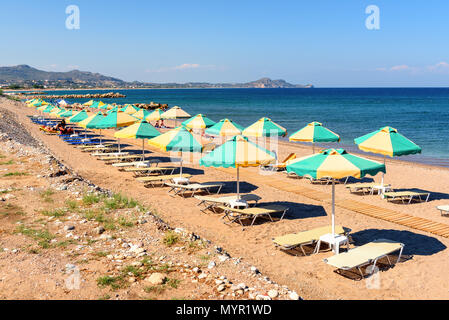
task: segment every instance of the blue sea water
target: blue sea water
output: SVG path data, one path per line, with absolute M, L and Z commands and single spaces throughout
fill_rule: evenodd
M 399 159 L 449 166 L 449 88 L 325 88 L 299 89 L 147 89 L 125 90 L 107 90 L 125 94 L 127 98 L 103 99 L 104 102 L 123 104 L 128 103 L 147 103 L 151 102 L 166 103 L 170 106 L 178 105 L 191 114 L 203 113 L 216 122 L 226 117 L 246 127 L 261 117 L 268 117 L 286 128 L 290 134 L 312 121 L 318 121 L 341 136 L 341 145 L 350 150 L 355 150 L 353 142 L 355 138 L 388 125 L 397 129 L 401 133 L 422 147 L 422 154 L 418 156 L 404 156 Z M 85 93 L 105 92 L 96 90 L 87 91 L 59 91 L 54 94 Z M 85 102 L 89 99 L 68 99 L 68 102 Z

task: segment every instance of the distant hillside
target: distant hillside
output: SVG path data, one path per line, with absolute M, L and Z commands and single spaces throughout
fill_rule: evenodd
M 87 88 L 104 87 L 143 88 L 303 88 L 314 87 L 311 85 L 299 85 L 291 84 L 282 79 L 276 80 L 272 80 L 269 78 L 262 78 L 255 81 L 244 83 L 222 83 L 192 82 L 180 84 L 181 83 L 150 83 L 134 81 L 135 82 L 126 82 L 120 79 L 102 75 L 97 73 L 75 70 L 64 72 L 50 72 L 36 69 L 27 65 L 20 65 L 9 67 L 0 67 L 0 84 L 4 85 L 13 85 L 14 87 L 31 88 Z
M 19 82 L 30 81 L 61 81 L 82 82 L 93 82 L 115 84 L 119 85 L 125 82 L 116 78 L 115 78 L 102 75 L 98 73 L 94 73 L 76 70 L 65 72 L 49 72 L 36 69 L 27 65 L 17 65 L 19 66 L 7 67 L 0 67 L 0 79 L 4 82 Z

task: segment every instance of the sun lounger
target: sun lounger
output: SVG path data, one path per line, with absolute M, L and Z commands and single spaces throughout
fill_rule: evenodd
M 332 182 L 332 178 L 330 177 L 317 178 L 313 178 L 313 177 L 307 174 L 302 177 L 306 179 L 307 179 L 313 184 L 319 183 L 320 184 L 326 184 L 326 185 Z M 336 181 L 338 181 L 337 179 Z
M 383 258 L 386 257 L 391 267 L 392 266 L 389 255 L 399 250 L 399 255 L 396 263 L 400 261 L 404 245 L 400 243 L 385 239 L 378 239 L 369 243 L 349 250 L 349 251 L 336 255 L 335 255 L 323 260 L 328 264 L 337 268 L 337 272 L 341 273 L 342 270 L 347 271 L 354 269 L 358 270 L 363 278 L 365 275 L 361 268 L 368 265 L 372 265 L 372 272 L 378 261 Z
M 407 204 L 409 204 L 413 201 L 411 200 L 416 200 L 420 202 L 425 201 L 423 202 L 427 202 L 430 196 L 430 193 L 426 192 L 403 191 L 402 191 L 399 191 L 395 192 L 386 192 L 383 194 L 387 201 L 391 201 L 400 200 L 404 203 L 408 200 Z
M 194 197 L 200 201 L 197 206 L 204 206 L 204 208 L 200 209 L 202 212 L 206 212 L 209 208 L 211 211 L 216 212 L 215 207 L 222 205 L 228 205 L 232 201 L 237 200 L 237 196 L 212 197 L 210 196 L 201 196 L 195 195 Z M 248 203 L 248 205 L 256 205 L 261 198 L 254 194 L 243 194 L 245 195 L 240 195 L 240 199 Z
M 128 167 L 123 169 L 126 172 L 130 172 L 134 173 L 135 177 L 147 176 L 153 174 L 160 174 L 171 175 L 175 171 L 176 167 Z
M 92 156 L 100 158 L 102 160 L 106 160 L 119 157 L 122 156 L 129 155 L 129 152 L 125 152 L 121 151 L 122 152 L 112 152 L 108 153 L 98 152 L 91 153 Z
M 275 164 L 270 164 L 266 166 L 262 166 L 263 169 L 275 171 L 281 170 L 285 170 L 287 163 L 287 161 L 295 159 L 297 155 L 295 154 L 297 153 L 290 153 L 282 162 Z
M 317 244 L 320 237 L 327 234 L 332 233 L 332 226 L 325 226 L 297 233 L 288 234 L 274 238 L 272 239 L 275 246 L 280 249 L 286 251 L 293 250 L 299 248 L 305 256 L 306 255 L 305 246 L 312 246 Z M 351 230 L 347 228 L 340 226 L 335 226 L 335 233 L 340 235 L 344 235 L 348 236 Z
M 242 220 L 248 219 L 252 219 L 251 226 L 254 224 L 255 220 L 259 217 L 264 218 L 269 218 L 272 222 L 273 220 L 271 216 L 274 213 L 282 213 L 280 220 L 282 220 L 288 208 L 283 206 L 271 204 L 267 204 L 263 205 L 259 205 L 255 207 L 250 207 L 242 209 L 233 208 L 225 206 L 216 206 L 223 210 L 225 214 L 222 218 L 228 218 L 229 224 L 233 222 L 239 222 L 243 226 Z
M 144 160 L 146 161 L 142 161 L 126 162 L 116 163 L 112 164 L 112 166 L 116 167 L 121 171 L 131 167 L 149 167 L 151 166 L 151 162 L 148 160 Z M 157 164 L 156 165 L 157 167 Z
M 137 159 L 141 159 L 141 155 L 124 154 L 124 155 L 109 156 L 105 156 L 97 158 L 98 159 L 102 161 L 105 161 L 106 164 L 110 164 L 122 162 L 129 162 Z
M 170 188 L 168 192 L 171 196 L 178 195 L 185 196 L 183 195 L 187 192 L 191 192 L 191 197 L 193 197 L 195 193 L 203 191 L 205 191 L 209 194 L 211 194 L 210 189 L 218 188 L 216 194 L 220 194 L 219 193 L 224 185 L 224 183 L 209 182 L 203 183 L 176 184 L 176 183 L 165 182 L 165 185 L 169 186 Z M 174 194 L 175 195 L 170 194 L 173 190 Z
M 442 216 L 448 216 L 449 214 L 449 205 L 443 205 L 435 207 L 439 210 L 440 210 L 440 212 Z
M 364 183 L 355 183 L 344 186 L 348 189 L 349 189 L 350 193 L 355 193 L 362 192 L 365 196 L 366 192 L 372 195 L 374 191 L 374 187 L 379 186 L 379 184 L 375 182 L 368 182 Z M 389 184 L 385 184 L 384 187 L 386 188 L 390 188 L 391 191 L 391 185 Z
M 140 177 L 136 179 L 136 180 L 145 184 L 145 185 L 149 185 L 153 187 L 157 184 L 163 184 L 167 181 L 173 181 L 174 178 L 180 178 L 178 177 L 185 178 L 190 178 L 191 176 L 190 174 L 186 174 L 178 175 L 180 174 L 176 174 L 172 175 L 164 175 L 156 176 Z

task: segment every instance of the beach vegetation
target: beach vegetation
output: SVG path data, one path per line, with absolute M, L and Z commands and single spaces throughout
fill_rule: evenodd
M 53 235 L 47 230 L 34 229 L 30 227 L 26 227 L 25 225 L 21 225 L 17 227 L 16 232 L 32 238 L 38 241 L 39 246 L 46 249 L 46 248 L 50 248 L 50 241 L 56 237 Z
M 88 193 L 83 196 L 82 201 L 84 205 L 89 206 L 100 202 L 101 198 L 100 195 L 93 193 Z
M 137 207 L 138 203 L 135 199 L 129 198 L 118 193 L 119 194 L 115 194 L 111 197 L 104 200 L 105 209 L 106 208 L 112 210 L 127 208 L 132 208 Z
M 55 209 L 47 210 L 42 210 L 41 213 L 42 214 L 49 217 L 61 217 L 66 215 L 66 210 L 59 208 Z
M 3 177 L 18 176 L 25 176 L 29 174 L 25 172 L 10 172 L 5 174 L 4 173 Z
M 9 161 L 0 162 L 0 165 L 10 165 L 14 164 L 14 161 L 13 160 L 9 160 Z
M 177 288 L 178 288 L 179 283 L 180 285 L 181 280 L 172 278 L 167 278 L 165 282 L 167 285 L 171 287 L 176 289 Z
M 117 276 L 103 276 L 98 278 L 97 281 L 97 285 L 101 288 L 103 288 L 109 286 L 114 290 L 119 289 L 125 287 L 126 283 L 125 278 L 121 275 Z
M 23 210 L 20 206 L 8 203 L 6 205 L 2 205 L 0 208 L 0 215 L 4 216 L 8 216 L 12 214 L 15 215 L 25 215 L 24 211 Z
M 74 211 L 78 210 L 79 206 L 78 202 L 75 200 L 73 200 L 67 199 L 65 202 L 67 208 L 73 211 Z
M 172 231 L 167 231 L 169 232 L 166 232 L 163 239 L 163 243 L 167 246 L 171 246 L 175 244 L 179 241 L 179 237 L 178 234 Z

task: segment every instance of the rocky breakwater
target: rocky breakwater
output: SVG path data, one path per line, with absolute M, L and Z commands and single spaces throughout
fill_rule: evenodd
M 126 97 L 126 95 L 116 92 L 109 92 L 107 93 L 103 93 L 77 94 L 52 95 L 47 94 L 45 95 L 37 95 L 27 96 L 27 98 L 31 98 L 52 99 L 97 99 L 118 98 L 122 98 Z

